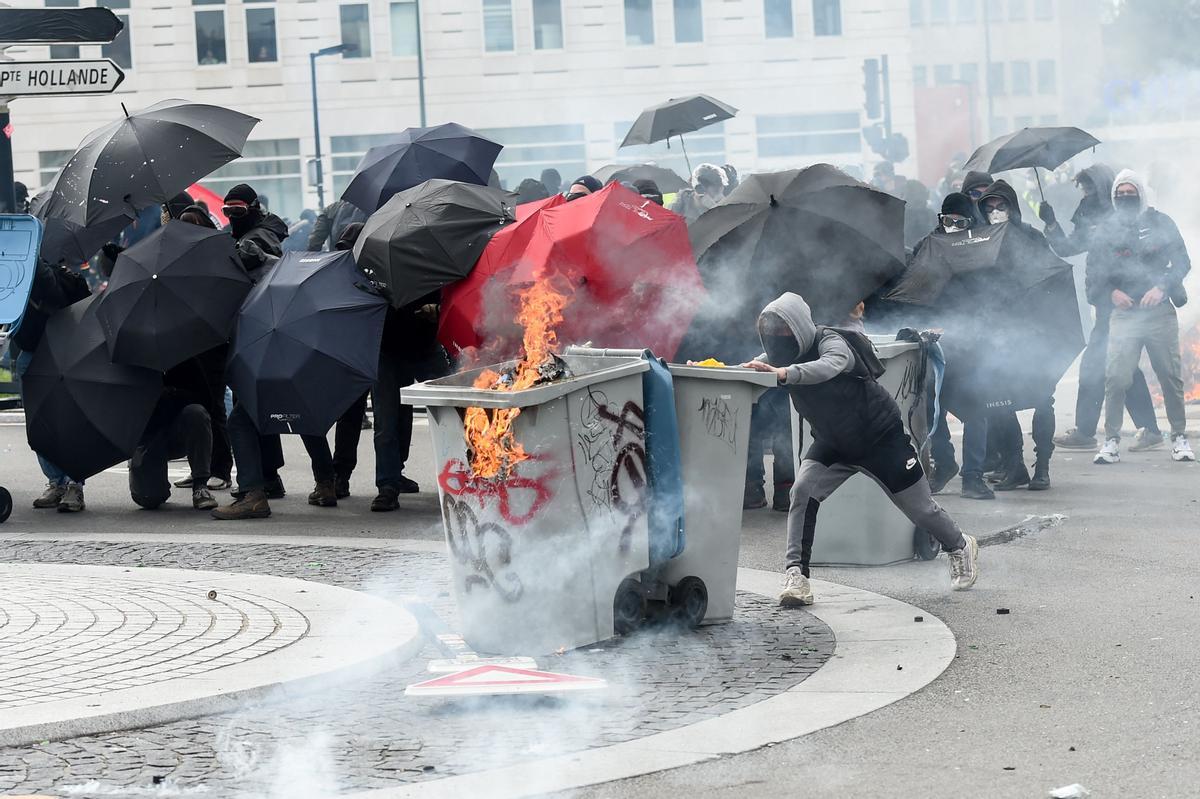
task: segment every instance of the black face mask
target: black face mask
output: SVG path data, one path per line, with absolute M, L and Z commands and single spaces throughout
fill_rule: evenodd
M 789 366 L 798 362 L 800 355 L 799 345 L 795 337 L 791 335 L 763 335 L 762 339 L 769 363 L 777 367 Z
M 251 207 L 247 213 L 239 216 L 229 217 L 230 225 L 230 230 L 235 238 L 240 238 L 250 231 L 261 221 L 262 215 L 261 211 L 257 208 Z
M 572 192 L 574 193 L 568 193 L 565 198 L 567 202 L 575 200 L 588 196 L 588 193 Z
M 1134 217 L 1139 214 L 1141 207 L 1141 201 L 1139 195 L 1120 195 L 1113 198 L 1113 204 L 1117 213 L 1122 216 L 1128 218 Z

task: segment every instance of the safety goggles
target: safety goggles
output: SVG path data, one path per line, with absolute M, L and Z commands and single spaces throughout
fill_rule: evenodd
M 224 215 L 228 218 L 239 218 L 247 215 L 250 211 L 249 205 L 239 204 L 233 205 L 225 204 L 222 209 Z
M 970 225 L 970 219 L 963 217 L 955 217 L 944 215 L 939 215 L 939 220 L 944 227 L 956 230 L 966 230 Z

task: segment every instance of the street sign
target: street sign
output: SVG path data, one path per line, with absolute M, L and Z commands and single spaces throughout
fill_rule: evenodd
M 445 674 L 462 672 L 479 666 L 490 665 L 496 665 L 522 669 L 537 669 L 536 659 L 526 657 L 482 657 L 473 653 L 461 655 L 451 659 L 434 659 L 429 661 L 427 671 L 434 674 Z
M 0 97 L 88 94 L 112 93 L 124 80 L 124 74 L 110 58 L 89 60 L 73 60 L 10 62 L 0 63 Z
M 108 43 L 114 40 L 124 28 L 123 22 L 108 8 L 40 8 L 34 9 L 0 8 L 0 43 L 40 43 L 63 44 L 86 43 Z
M 532 693 L 550 693 L 595 690 L 607 688 L 607 682 L 601 679 L 495 665 L 485 665 L 411 685 L 406 688 L 405 696 L 460 696 Z

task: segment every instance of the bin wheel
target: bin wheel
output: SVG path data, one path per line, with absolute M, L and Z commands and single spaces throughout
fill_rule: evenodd
M 703 621 L 707 612 L 708 600 L 708 593 L 704 582 L 698 577 L 690 576 L 682 579 L 678 584 L 671 588 L 669 600 L 674 618 L 680 623 L 692 628 L 698 627 Z
M 643 624 L 646 610 L 645 601 L 639 581 L 627 578 L 620 583 L 614 599 L 613 616 L 614 631 L 620 635 L 627 635 L 633 632 Z
M 0 486 L 0 524 L 8 519 L 13 508 L 13 503 L 11 493 L 6 489 Z
M 923 529 L 918 528 L 914 533 L 914 550 L 917 558 L 921 560 L 927 561 L 935 559 L 941 551 L 940 543 L 930 533 Z

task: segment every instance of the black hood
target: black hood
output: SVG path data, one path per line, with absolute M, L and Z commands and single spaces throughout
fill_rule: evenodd
M 985 201 L 988 197 L 999 197 L 1005 200 L 1009 209 L 1009 220 L 1018 223 L 1022 222 L 1020 202 L 1014 189 L 1002 179 L 994 182 L 988 187 L 980 198 L 978 204 L 981 214 L 986 215 L 984 211 Z
M 969 171 L 964 178 L 961 190 L 962 193 L 966 194 L 973 188 L 990 186 L 993 182 L 992 176 L 985 172 Z

